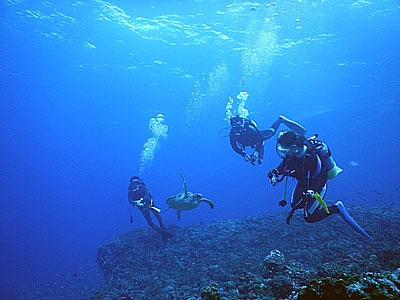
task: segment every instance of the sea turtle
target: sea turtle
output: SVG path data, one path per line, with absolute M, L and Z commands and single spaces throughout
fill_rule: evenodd
M 189 192 L 187 190 L 185 179 L 181 172 L 181 176 L 183 181 L 183 189 L 182 193 L 178 193 L 177 195 L 170 197 L 165 200 L 168 205 L 168 207 L 165 211 L 172 208 L 177 210 L 178 221 L 181 217 L 181 211 L 191 210 L 197 207 L 201 202 L 205 202 L 209 204 L 212 210 L 214 207 L 214 203 L 210 200 L 203 198 L 202 194 Z

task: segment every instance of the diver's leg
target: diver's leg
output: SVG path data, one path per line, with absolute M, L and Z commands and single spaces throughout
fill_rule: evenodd
M 152 212 L 154 216 L 155 216 L 159 223 L 161 229 L 167 230 L 166 229 L 166 228 L 164 224 L 163 223 L 162 218 L 160 214 L 160 213 L 153 209 L 151 209 Z
M 307 216 L 305 215 L 306 222 L 310 223 L 314 223 L 322 220 L 331 215 L 336 213 L 340 215 L 346 223 L 347 223 L 358 233 L 363 236 L 372 240 L 374 240 L 363 228 L 356 223 L 356 222 L 349 214 L 341 201 L 337 201 L 334 205 L 328 207 L 329 214 L 324 210 L 318 202 L 318 208 L 317 208 L 314 213 Z M 317 202 L 315 199 L 314 202 Z
M 304 218 L 306 222 L 310 223 L 314 223 L 320 221 L 333 214 L 338 213 L 338 207 L 335 205 L 329 206 L 328 209 L 329 213 L 328 214 L 319 202 L 314 197 L 310 199 L 309 198 L 306 205 L 304 209 Z M 325 196 L 327 189 L 327 185 L 325 184 L 322 189 L 317 191 L 323 200 Z
M 163 241 L 169 240 L 168 239 L 173 237 L 173 234 L 169 233 L 167 230 L 167 229 L 163 223 L 162 218 L 159 212 L 153 209 L 151 209 L 152 212 L 157 219 L 159 223 L 160 227 L 158 230 L 158 231 L 161 235 Z
M 304 210 L 304 218 L 306 222 L 310 223 L 314 223 L 320 221 L 333 214 L 339 214 L 343 219 L 347 223 L 358 233 L 363 236 L 372 240 L 375 240 L 361 227 L 357 223 L 349 214 L 341 201 L 336 202 L 335 204 L 328 207 L 329 214 L 323 209 L 321 204 L 315 199 L 308 202 Z M 321 191 L 321 196 L 326 194 L 325 193 L 326 188 Z
M 322 205 L 318 203 L 318 202 L 315 198 L 314 200 L 308 202 L 305 210 L 305 214 L 304 218 L 307 223 L 313 223 L 318 222 L 322 220 L 331 215 L 335 214 L 339 212 L 339 209 L 337 205 L 332 205 L 328 207 L 328 209 L 329 213 L 328 213 L 323 209 Z
M 149 226 L 155 230 L 159 231 L 158 230 L 159 228 L 154 224 L 151 218 L 150 214 L 149 209 L 141 209 L 141 211 Z

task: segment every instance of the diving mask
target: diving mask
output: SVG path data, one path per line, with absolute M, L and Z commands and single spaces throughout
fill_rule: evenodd
M 131 182 L 130 186 L 129 186 L 131 191 L 135 191 L 139 190 L 142 185 L 143 185 L 141 181 L 138 179 L 133 179 Z
M 244 126 L 244 119 L 242 117 L 238 116 L 233 116 L 230 120 L 230 124 L 233 130 L 239 130 L 243 128 Z
M 284 146 L 280 144 L 277 144 L 277 149 L 278 155 L 282 158 L 289 156 L 292 156 L 297 155 L 302 152 L 303 152 L 303 147 L 299 147 L 298 145 L 294 144 L 293 144 L 289 146 Z

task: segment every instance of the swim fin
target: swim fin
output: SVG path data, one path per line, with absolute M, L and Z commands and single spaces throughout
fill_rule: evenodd
M 363 236 L 372 240 L 374 240 L 364 229 L 359 226 L 356 222 L 349 214 L 341 201 L 339 201 L 334 204 L 339 208 L 339 210 L 338 214 L 342 217 L 344 221 L 348 223 L 355 231 Z
M 160 232 L 161 236 L 163 241 L 167 241 L 167 240 L 172 238 L 173 236 L 174 238 L 174 235 L 164 229 L 161 229 Z

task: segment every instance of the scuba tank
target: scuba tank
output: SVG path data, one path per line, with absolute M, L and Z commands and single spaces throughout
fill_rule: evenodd
M 314 136 L 307 138 L 307 146 L 316 151 L 322 162 L 322 164 L 326 166 L 328 171 L 328 179 L 332 179 L 336 177 L 337 175 L 343 171 L 343 169 L 342 169 L 336 165 L 336 163 L 333 159 L 331 152 L 329 148 L 326 144 L 319 140 L 317 140 L 318 134 L 314 134 Z

